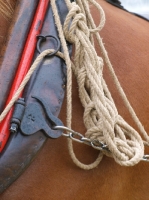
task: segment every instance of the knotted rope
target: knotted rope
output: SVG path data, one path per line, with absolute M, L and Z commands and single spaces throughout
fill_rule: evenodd
M 144 154 L 144 146 L 143 141 L 138 132 L 132 128 L 129 124 L 125 122 L 123 118 L 119 115 L 115 105 L 102 74 L 103 66 L 103 61 L 96 53 L 94 46 L 93 34 L 94 34 L 102 52 L 106 64 L 113 78 L 118 90 L 134 120 L 138 126 L 141 132 L 147 141 L 148 143 L 149 139 L 148 136 L 125 95 L 115 74 L 100 36 L 98 32 L 103 28 L 105 21 L 104 12 L 98 3 L 94 0 L 75 0 L 77 1 L 72 3 L 68 0 L 65 0 L 69 11 L 64 24 L 63 29 L 62 28 L 55 3 L 55 0 L 51 0 L 51 3 L 59 33 L 59 36 L 61 40 L 65 55 L 68 73 L 67 98 L 68 107 L 70 108 L 71 90 L 71 69 L 70 60 L 68 54 L 68 50 L 65 50 L 66 44 L 65 39 L 71 43 L 73 43 L 75 47 L 75 53 L 73 62 L 75 67 L 72 67 L 78 83 L 79 89 L 79 96 L 84 109 L 84 121 L 87 131 L 84 136 L 92 139 L 96 139 L 108 145 L 111 155 L 115 160 L 115 161 L 121 165 L 130 166 L 137 164 L 142 158 Z M 98 165 L 102 157 L 101 152 L 96 161 L 89 165 L 84 165 L 77 159 L 73 150 L 72 142 L 70 139 L 68 143 L 70 154 L 75 164 L 84 169 L 90 169 Z M 92 3 L 96 7 L 99 12 L 101 17 L 99 26 L 96 27 L 91 15 L 89 8 L 89 3 Z M 71 127 L 71 114 L 69 108 L 69 113 L 67 113 L 67 126 Z
M 105 18 L 103 10 L 95 0 L 75 0 L 77 1 L 72 3 L 68 0 L 65 0 L 69 11 L 63 27 L 62 27 L 55 2 L 57 0 L 51 0 L 51 4 L 55 19 L 55 21 L 59 34 L 63 50 L 63 55 L 59 52 L 57 54 L 65 60 L 67 67 L 67 126 L 71 129 L 72 107 L 72 69 L 77 79 L 79 90 L 79 94 L 81 102 L 84 108 L 84 121 L 87 131 L 85 136 L 94 140 L 95 139 L 100 141 L 107 145 L 110 151 L 108 155 L 113 157 L 118 164 L 126 166 L 132 166 L 138 163 L 142 158 L 144 154 L 144 146 L 143 141 L 139 133 L 135 130 L 119 115 L 109 90 L 103 77 L 102 71 L 104 66 L 103 61 L 105 62 L 120 94 L 125 104 L 144 137 L 147 143 L 149 138 L 142 125 L 136 115 L 120 85 L 112 67 L 100 36 L 99 32 L 103 27 L 105 23 Z M 42 53 L 37 58 L 23 81 L 19 89 L 6 109 L 0 116 L 0 121 L 2 120 L 16 100 L 35 69 L 41 61 L 45 55 L 49 54 L 53 50 L 47 50 Z M 75 164 L 84 169 L 91 169 L 97 166 L 101 160 L 103 155 L 101 152 L 95 162 L 88 165 L 83 164 L 77 159 L 73 150 L 72 142 L 69 138 L 68 145 L 70 154 Z M 92 3 L 96 7 L 100 14 L 100 23 L 98 27 L 96 27 L 91 15 L 89 8 L 89 3 Z M 75 45 L 75 53 L 73 63 L 72 65 L 67 47 L 66 40 Z M 104 58 L 99 57 L 96 52 L 94 46 L 94 40 L 93 35 L 95 36 Z

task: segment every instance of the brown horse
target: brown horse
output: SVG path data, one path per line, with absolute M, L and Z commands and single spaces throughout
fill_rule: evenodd
M 112 200 L 126 199 L 131 200 L 148 200 L 149 175 L 148 171 L 149 163 L 141 162 L 137 165 L 133 167 L 122 167 L 115 163 L 113 159 L 105 157 L 97 168 L 89 171 L 84 171 L 75 166 L 71 160 L 68 153 L 66 138 L 61 137 L 60 139 L 54 140 L 49 139 L 44 147 L 38 156 L 30 166 L 17 181 L 14 182 L 0 197 L 1 200 L 32 200 L 47 200 L 70 199 L 75 200 L 98 199 L 103 200 L 107 199 Z M 119 9 L 114 7 L 102 0 L 98 0 L 98 1 L 105 11 L 106 17 L 106 24 L 104 28 L 101 32 L 102 37 L 114 68 L 120 82 L 127 96 L 140 120 L 143 124 L 147 132 L 149 132 L 149 126 L 148 122 L 149 114 L 148 109 L 149 91 L 148 87 L 149 83 L 149 71 L 148 67 L 149 59 L 149 31 L 148 22 Z M 74 79 L 73 92 L 73 129 L 83 133 L 85 132 L 82 118 L 84 112 L 79 100 L 76 81 Z M 119 112 L 130 125 L 135 126 L 118 93 L 108 72 L 105 67 L 104 71 L 104 75 L 119 111 Z M 96 157 L 98 152 L 87 146 L 74 143 L 76 156 L 83 162 L 87 164 L 92 162 Z M 94 7 L 90 7 L 95 21 L 98 25 L 99 18 Z M 61 120 L 65 122 L 65 115 L 66 105 L 64 103 L 60 116 Z M 98 47 L 96 51 L 100 54 Z M 145 153 L 149 153 L 148 148 Z

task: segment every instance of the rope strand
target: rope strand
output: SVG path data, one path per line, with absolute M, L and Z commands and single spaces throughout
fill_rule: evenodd
M 54 52 L 56 50 L 50 49 L 46 49 L 48 50 L 43 51 L 36 59 L 32 65 L 30 69 L 26 75 L 18 89 L 15 94 L 11 100 L 8 104 L 3 111 L 0 116 L 0 123 L 3 120 L 10 110 L 12 106 L 13 106 L 15 102 L 19 97 L 20 94 L 23 90 L 29 80 L 31 76 L 35 70 L 39 65 L 45 56 L 49 54 L 50 53 Z M 62 53 L 61 52 L 57 52 L 56 55 L 57 55 L 63 59 L 64 59 L 64 57 Z
M 102 74 L 103 66 L 103 62 L 102 58 L 99 58 L 95 50 L 93 41 L 91 35 L 95 35 L 103 55 L 105 62 L 124 101 L 135 122 L 137 123 L 146 140 L 148 140 L 147 134 L 137 117 L 120 85 L 109 60 L 108 56 L 98 32 L 102 29 L 105 23 L 105 16 L 103 10 L 95 0 L 77 0 L 71 4 L 69 0 L 65 0 L 69 10 L 69 12 L 64 23 L 63 31 L 59 31 L 59 35 L 65 36 L 66 40 L 75 45 L 74 65 L 73 70 L 77 80 L 79 88 L 79 96 L 84 109 L 84 121 L 87 131 L 84 136 L 93 139 L 97 139 L 108 146 L 115 161 L 121 165 L 130 166 L 137 164 L 142 158 L 144 154 L 144 145 L 141 137 L 137 131 L 132 128 L 129 124 L 125 122 L 123 118 L 119 115 L 115 105 Z M 103 156 L 99 154 L 100 159 L 93 164 L 85 165 L 77 159 L 73 150 L 72 142 L 69 141 L 69 151 L 73 161 L 76 165 L 84 169 L 90 169 L 98 165 L 102 157 Z M 89 2 L 93 4 L 96 7 L 100 14 L 100 24 L 96 27 L 89 10 Z M 54 16 L 56 11 L 53 8 Z

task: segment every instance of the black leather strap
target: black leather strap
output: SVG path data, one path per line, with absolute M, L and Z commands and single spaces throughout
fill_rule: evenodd
M 27 106 L 34 103 L 41 108 L 40 103 L 34 98 L 31 96 L 41 97 L 46 103 L 48 108 L 52 113 L 53 115 L 57 117 L 60 111 L 64 96 L 66 81 L 66 67 L 64 62 L 58 57 L 54 56 L 49 58 L 45 58 L 41 65 L 39 67 L 34 73 L 24 93 L 25 101 L 26 99 Z M 5 149 L 0 157 L 0 191 L 1 193 L 14 181 L 18 178 L 21 174 L 30 164 L 36 155 L 43 146 L 47 139 L 47 137 L 43 131 L 39 131 L 36 133 L 29 136 L 25 136 L 20 131 L 16 134 L 12 134 L 7 144 Z M 41 35 L 53 35 L 58 37 L 57 31 L 56 29 L 52 11 L 50 5 L 42 30 Z M 62 22 L 64 22 L 65 17 L 68 11 L 63 0 L 57 2 Z M 52 48 L 56 49 L 56 43 L 49 42 L 51 43 L 46 42 L 42 48 L 44 49 L 48 48 Z M 49 124 L 49 129 L 51 135 L 59 134 L 57 130 L 52 130 Z M 35 57 L 37 57 L 38 53 L 36 50 Z

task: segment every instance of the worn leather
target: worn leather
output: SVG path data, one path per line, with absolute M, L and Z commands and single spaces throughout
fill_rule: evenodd
M 36 106 L 35 113 L 32 113 L 34 116 L 38 110 L 41 110 L 41 114 L 43 113 L 43 109 L 40 103 L 35 99 L 31 97 L 35 96 L 42 99 L 47 105 L 47 110 L 51 112 L 53 115 L 58 116 L 61 106 L 63 100 L 66 82 L 66 69 L 65 62 L 60 58 L 56 56 L 49 57 L 51 58 L 46 57 L 41 64 L 34 73 L 24 92 L 23 96 L 26 102 L 26 108 Z M 37 153 L 41 149 L 47 138 L 43 131 L 35 131 L 36 133 L 29 136 L 24 135 L 20 130 L 15 134 L 11 134 L 8 142 L 4 150 L 1 154 L 0 161 L 0 192 L 2 192 L 24 171 L 34 158 Z M 50 5 L 42 28 L 41 35 L 52 35 L 58 38 L 57 30 L 55 25 L 52 11 Z M 50 120 L 43 115 L 43 120 L 48 121 L 47 128 L 50 133 L 51 138 L 55 138 L 61 135 L 63 133 L 58 130 L 52 130 L 50 124 Z M 48 48 L 57 49 L 57 42 L 49 40 L 51 41 L 47 40 L 46 45 L 43 41 L 41 48 L 42 50 Z M 63 1 L 60 2 L 58 2 L 58 7 L 62 6 L 61 7 L 60 14 L 63 22 L 68 11 Z M 7 80 L 11 78 L 10 74 L 6 75 L 1 81 L 1 86 L 3 86 Z M 22 24 L 23 14 L 21 19 L 19 18 L 16 26 L 21 22 Z M 12 53 L 12 44 L 10 49 L 9 45 L 6 52 L 11 51 Z M 34 60 L 39 54 L 37 49 L 35 53 Z M 6 65 L 3 70 L 3 74 L 7 72 Z M 11 70 L 10 62 L 8 66 Z M 12 38 L 15 34 L 13 32 Z M 26 10 L 23 11 L 26 13 Z M 28 126 L 28 123 L 25 124 Z M 16 65 L 14 69 L 15 71 Z M 2 77 L 2 71 L 1 74 Z
M 101 163 L 96 169 L 88 171 L 84 171 L 75 166 L 71 160 L 68 151 L 66 138 L 62 137 L 56 140 L 48 140 L 44 147 L 35 160 L 19 179 L 14 182 L 0 197 L 1 200 L 29 200 L 27 199 L 36 200 L 57 200 L 61 199 L 70 200 L 86 200 L 90 199 L 97 200 L 135 200 L 148 200 L 149 174 L 149 164 L 142 162 L 135 166 L 130 168 L 122 167 L 117 164 L 110 158 L 105 157 Z M 104 42 L 114 69 L 127 96 L 144 126 L 149 133 L 149 125 L 148 121 L 149 117 L 149 103 L 149 64 L 149 27 L 148 22 L 119 9 L 109 4 L 102 0 L 98 0 L 106 14 L 106 24 L 101 33 Z M 79 100 L 76 81 L 74 79 L 73 88 L 73 129 L 83 133 L 85 132 L 82 119 L 83 115 L 83 109 Z M 104 67 L 104 76 L 106 79 L 112 93 L 117 106 L 120 113 L 131 125 L 135 126 L 129 114 L 121 100 L 106 67 Z M 84 145 L 79 144 L 75 145 L 75 152 L 77 156 L 82 162 L 91 163 L 96 157 L 98 152 Z M 91 8 L 96 24 L 99 24 L 99 15 L 94 7 L 92 5 Z M 65 122 L 66 101 L 65 101 L 60 116 L 62 121 Z M 100 56 L 100 51 L 97 47 L 97 51 Z M 148 148 L 145 153 L 149 153 Z

